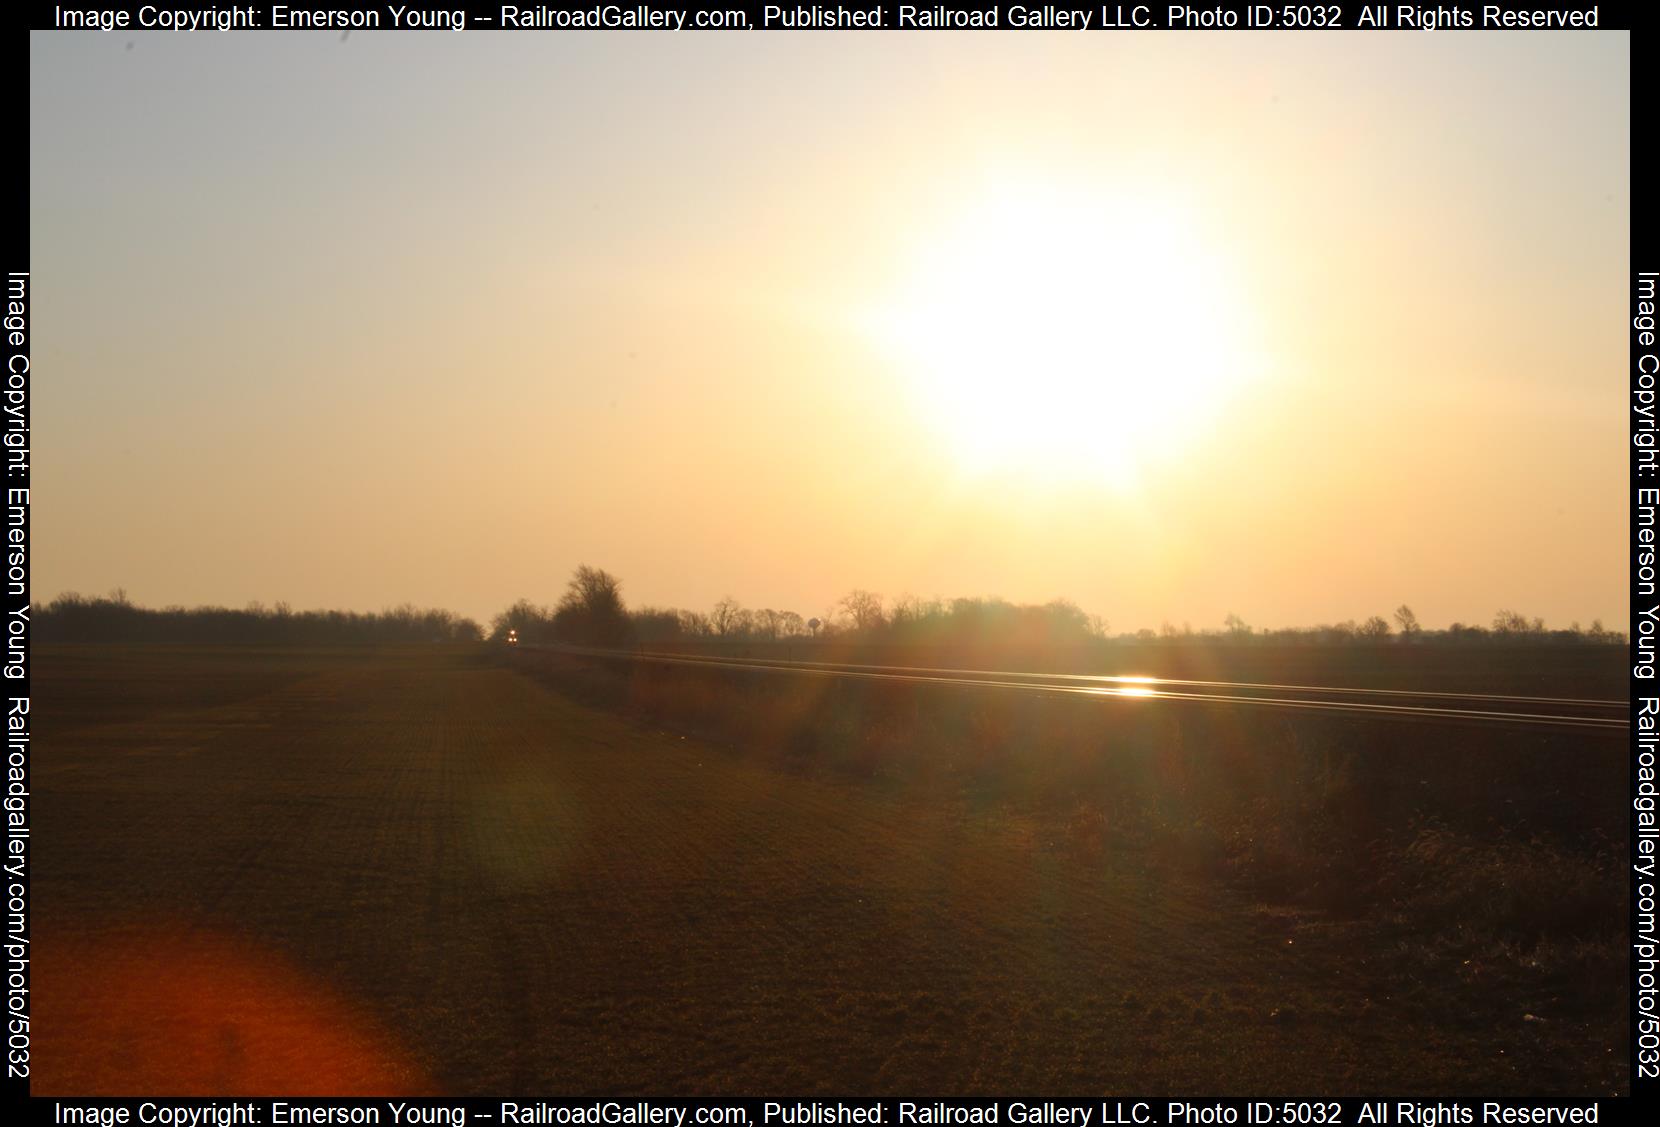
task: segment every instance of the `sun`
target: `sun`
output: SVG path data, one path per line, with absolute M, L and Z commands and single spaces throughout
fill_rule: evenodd
M 1026 187 L 991 193 L 929 235 L 910 272 L 872 318 L 877 334 L 909 376 L 917 410 L 972 471 L 1130 487 L 1159 462 L 1180 457 L 1257 371 L 1248 347 L 1247 310 L 1233 269 L 1189 213 L 1160 199 Z

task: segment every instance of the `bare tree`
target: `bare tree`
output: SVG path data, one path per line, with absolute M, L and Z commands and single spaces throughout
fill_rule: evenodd
M 1410 639 L 1420 634 L 1421 626 L 1413 610 L 1404 603 L 1394 611 L 1394 617 L 1402 635 Z
M 890 621 L 897 628 L 913 626 L 922 621 L 925 616 L 924 604 L 916 595 L 904 594 L 896 599 L 891 610 Z
M 863 631 L 878 628 L 886 623 L 881 595 L 862 589 L 856 589 L 841 599 L 837 605 L 852 618 L 856 630 Z
M 715 605 L 709 617 L 710 628 L 716 636 L 727 637 L 741 632 L 748 616 L 740 604 L 730 596 L 726 596 Z
M 1357 636 L 1368 639 L 1379 640 L 1388 636 L 1390 632 L 1389 622 L 1380 616 L 1375 615 L 1370 617 L 1357 628 Z
M 586 565 L 579 565 L 567 586 L 567 592 L 560 602 L 560 607 L 577 606 L 592 610 L 612 610 L 621 606 L 620 581 L 604 570 Z
M 555 612 L 553 625 L 555 634 L 563 639 L 599 646 L 621 645 L 631 637 L 631 625 L 620 594 L 620 580 L 601 569 L 582 564 L 576 570 Z

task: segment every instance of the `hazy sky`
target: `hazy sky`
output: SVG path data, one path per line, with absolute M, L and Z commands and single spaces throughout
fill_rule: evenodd
M 1625 620 L 1625 327 L 1628 244 L 1629 37 L 1624 34 L 355 34 L 115 33 L 33 35 L 31 100 L 36 598 L 124 587 L 136 602 L 375 609 L 409 600 L 487 618 L 519 596 L 552 603 L 578 562 L 613 570 L 630 602 L 706 608 L 719 598 L 819 615 L 847 590 L 1072 600 L 1121 629 L 1240 616 L 1261 627 L 1360 618 L 1409 602 L 1428 626 L 1487 620 L 1502 606 L 1557 623 Z

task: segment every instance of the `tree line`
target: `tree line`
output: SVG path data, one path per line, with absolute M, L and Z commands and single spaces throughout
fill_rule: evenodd
M 1143 643 L 1469 644 L 1486 642 L 1624 644 L 1627 637 L 1594 620 L 1589 627 L 1548 628 L 1543 619 L 1501 609 L 1487 625 L 1455 623 L 1442 630 L 1425 630 L 1410 607 L 1402 604 L 1388 620 L 1382 616 L 1303 628 L 1257 629 L 1230 613 L 1219 627 L 1195 630 L 1189 623 L 1111 635 L 1106 622 L 1062 598 L 1041 604 L 1018 604 L 999 598 L 921 599 L 910 595 L 891 600 L 865 589 L 852 590 L 819 616 L 806 617 L 792 610 L 746 607 L 728 595 L 707 612 L 651 606 L 628 608 L 619 579 L 604 570 L 583 564 L 575 570 L 560 601 L 547 608 L 522 599 L 493 618 L 488 637 L 500 641 L 511 633 L 525 642 L 558 642 L 609 647 L 694 641 L 761 642 L 835 637 L 900 644 L 1039 648 L 1096 642 Z M 45 642 L 173 642 L 298 645 L 461 642 L 480 641 L 487 635 L 474 620 L 440 609 L 421 609 L 408 604 L 374 613 L 317 610 L 296 612 L 283 602 L 272 606 L 139 608 L 120 590 L 99 598 L 67 592 L 35 612 L 35 637 Z
M 484 634 L 477 622 L 446 610 L 420 609 L 408 604 L 376 613 L 333 611 L 294 611 L 284 602 L 269 608 L 257 603 L 238 609 L 211 606 L 191 608 L 177 606 L 155 609 L 136 606 L 119 590 L 108 596 L 91 598 L 68 592 L 34 613 L 35 637 L 45 642 L 141 642 L 304 645 L 482 641 Z
M 959 598 L 948 601 L 905 598 L 888 605 L 878 594 L 863 590 L 852 591 L 821 617 L 805 617 L 796 611 L 745 607 L 729 595 L 707 612 L 649 606 L 629 610 L 621 599 L 619 582 L 607 572 L 581 566 L 560 603 L 543 608 L 522 599 L 493 619 L 491 637 L 500 641 L 511 633 L 524 641 L 552 641 L 603 646 L 634 643 L 647 644 L 687 640 L 765 641 L 857 635 L 906 642 L 964 642 L 1037 645 L 1076 642 L 1103 635 L 1104 625 L 1064 599 L 1040 605 L 1017 605 L 1001 599 Z
M 1308 644 L 1534 642 L 1624 643 L 1625 635 L 1605 629 L 1599 619 L 1586 630 L 1576 622 L 1566 629 L 1549 629 L 1542 619 L 1500 609 L 1488 626 L 1454 623 L 1444 630 L 1424 630 L 1411 606 L 1402 604 L 1392 614 L 1303 628 L 1255 629 L 1234 613 L 1227 615 L 1220 628 L 1196 630 L 1189 624 L 1111 635 L 1106 622 L 1062 598 L 1042 604 L 1016 604 L 1000 598 L 922 599 L 907 595 L 891 601 L 874 592 L 855 588 L 820 617 L 806 618 L 795 611 L 745 607 L 728 595 L 707 612 L 661 607 L 627 608 L 619 579 L 604 570 L 585 565 L 577 569 L 559 603 L 545 608 L 523 599 L 493 618 L 490 638 L 500 641 L 512 634 L 527 642 L 560 642 L 607 647 L 695 640 L 755 642 L 839 636 L 896 643 L 1039 647 L 1101 641 L 1136 643 L 1166 642 L 1293 643 Z

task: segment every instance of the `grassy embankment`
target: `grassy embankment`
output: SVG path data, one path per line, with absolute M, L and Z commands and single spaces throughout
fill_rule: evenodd
M 1056 846 L 1087 859 L 1111 850 L 1155 871 L 1213 880 L 1254 898 L 1262 910 L 1370 943 L 1385 935 L 1404 975 L 1430 981 L 1442 973 L 1541 986 L 1559 1003 L 1593 1012 L 1614 1004 L 1625 960 L 1624 737 L 1610 734 L 1368 719 L 1248 708 L 1207 709 L 1177 702 L 1040 696 L 970 689 L 569 658 L 525 651 L 513 662 L 579 699 L 715 741 L 788 773 L 856 778 L 914 801 L 1018 812 L 1040 820 Z M 1614 647 L 1520 646 L 1473 651 L 1400 647 L 1320 647 L 1203 647 L 1189 645 L 1141 649 L 1135 669 L 1170 676 L 1383 687 L 1454 686 L 1469 691 L 1615 697 L 1620 653 Z M 843 659 L 896 660 L 907 655 L 865 651 Z M 1016 658 L 990 665 L 1040 667 L 1041 660 Z

